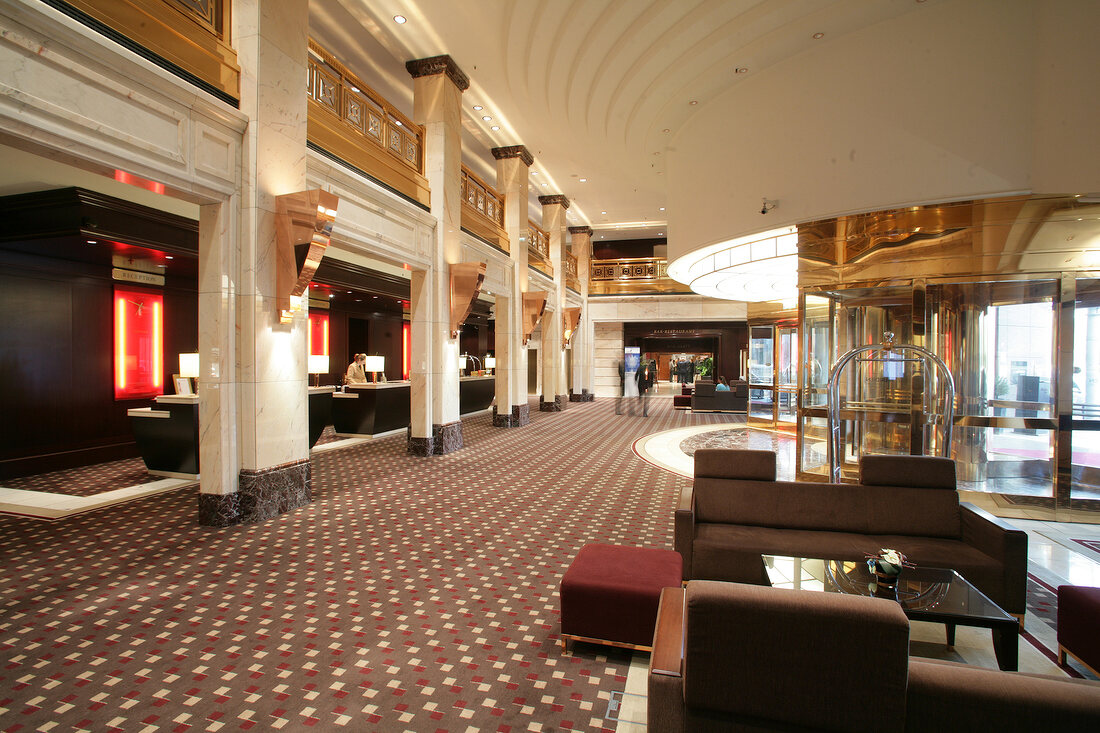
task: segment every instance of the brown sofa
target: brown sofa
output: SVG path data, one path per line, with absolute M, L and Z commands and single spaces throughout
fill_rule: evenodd
M 902 551 L 914 564 L 955 569 L 1006 611 L 1022 617 L 1026 609 L 1027 535 L 978 508 L 958 501 L 953 460 L 921 456 L 867 456 L 862 459 L 860 484 L 840 484 L 776 481 L 776 455 L 770 451 L 702 449 L 695 452 L 695 482 L 682 493 L 675 517 L 675 548 L 683 556 L 684 578 L 765 583 L 760 554 L 786 555 L 831 559 L 860 559 L 885 547 Z
M 748 387 L 746 382 L 736 381 L 729 383 L 730 391 L 717 391 L 715 382 L 708 381 L 697 381 L 691 400 L 692 411 L 746 412 L 748 400 Z
M 652 733 L 679 731 L 995 731 L 1001 733 L 1047 730 L 1065 732 L 1100 730 L 1100 683 L 991 670 L 958 664 L 909 658 L 909 624 L 897 602 L 882 599 L 694 580 L 685 588 L 665 588 L 662 593 L 648 676 L 648 730 Z

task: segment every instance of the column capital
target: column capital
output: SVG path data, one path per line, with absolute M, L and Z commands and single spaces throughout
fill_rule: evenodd
M 543 195 L 538 197 L 539 202 L 544 206 L 556 204 L 560 204 L 564 209 L 568 209 L 570 205 L 568 198 L 562 194 L 554 194 L 550 195 Z
M 586 226 L 572 226 L 568 227 L 569 234 L 580 234 L 585 235 L 592 236 L 593 232 L 592 227 L 584 225 Z
M 533 164 L 533 156 L 524 145 L 511 145 L 513 146 L 497 147 L 491 149 L 494 158 L 498 160 L 510 158 L 518 158 L 529 167 Z
M 419 77 L 436 75 L 445 73 L 462 92 L 470 87 L 469 77 L 459 68 L 450 55 L 440 55 L 432 57 L 410 60 L 405 63 L 406 69 L 414 79 Z

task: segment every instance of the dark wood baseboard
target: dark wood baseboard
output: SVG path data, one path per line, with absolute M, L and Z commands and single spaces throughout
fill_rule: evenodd
M 130 441 L 67 451 L 0 460 L 0 481 L 90 465 L 137 457 L 139 453 L 135 441 Z

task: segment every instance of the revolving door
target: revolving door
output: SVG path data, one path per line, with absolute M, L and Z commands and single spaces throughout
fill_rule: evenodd
M 906 415 L 906 410 L 866 410 L 860 415 L 847 414 L 836 450 L 841 477 L 854 480 L 861 454 L 882 453 L 950 455 L 956 459 L 960 490 L 993 494 L 997 503 L 1050 508 L 1100 511 L 1100 281 L 1066 274 L 1043 277 L 1003 277 L 996 281 L 949 279 L 915 281 L 901 286 L 803 291 L 800 302 L 802 364 L 800 372 L 797 473 L 804 480 L 830 480 L 827 382 L 831 366 L 846 352 L 875 343 L 884 331 L 895 331 L 897 343 L 921 346 L 942 361 L 953 379 L 955 392 L 953 430 L 931 430 Z M 924 404 L 942 388 L 935 375 L 919 365 L 905 373 L 880 364 L 877 373 L 850 381 L 848 399 L 861 396 L 895 404 Z

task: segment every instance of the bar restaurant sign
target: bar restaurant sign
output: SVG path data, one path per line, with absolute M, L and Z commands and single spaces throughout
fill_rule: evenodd
M 157 274 L 142 272 L 118 268 L 112 268 L 112 279 L 118 281 L 128 282 L 142 285 L 163 287 L 165 283 L 165 276 Z

